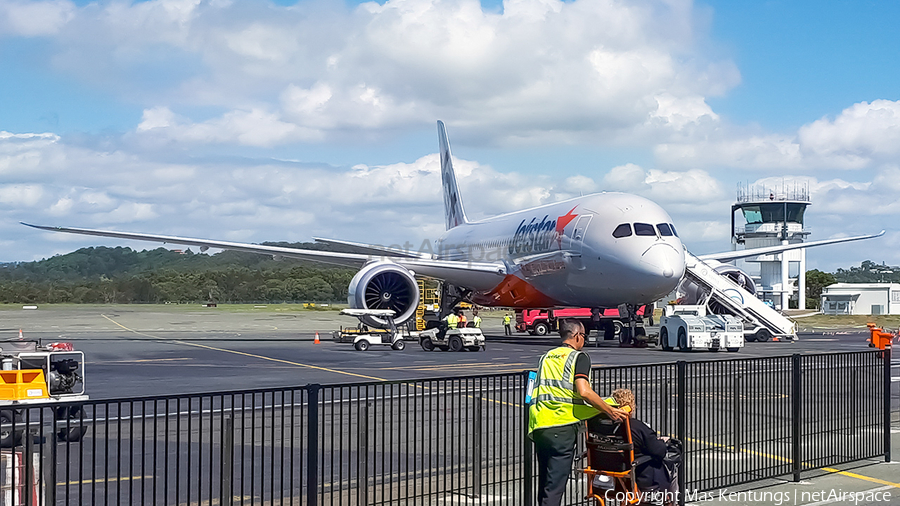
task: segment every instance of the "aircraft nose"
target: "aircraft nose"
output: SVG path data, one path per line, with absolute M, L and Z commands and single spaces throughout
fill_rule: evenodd
M 680 279 L 684 272 L 685 263 L 683 251 L 680 251 L 670 244 L 664 243 L 660 243 L 652 246 L 645 251 L 641 258 L 641 264 L 650 271 L 667 278 L 671 278 Z

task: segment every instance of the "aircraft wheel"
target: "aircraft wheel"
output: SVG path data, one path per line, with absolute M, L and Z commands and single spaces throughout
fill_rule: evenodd
M 429 352 L 434 350 L 435 346 L 433 342 L 430 338 L 424 338 L 421 343 L 422 349 Z
M 545 323 L 541 322 L 534 325 L 534 331 L 535 335 L 540 336 L 545 336 L 549 334 L 550 330 L 549 325 Z
M 21 443 L 24 433 L 24 423 L 21 414 L 15 410 L 2 410 L 0 413 L 0 424 L 3 424 L 0 428 L 0 447 L 9 448 L 17 446 Z M 15 422 L 16 427 L 14 432 L 12 426 Z
M 680 351 L 689 351 L 692 349 L 688 345 L 685 327 L 682 327 L 678 329 L 677 337 L 678 339 L 678 344 Z
M 364 351 L 368 350 L 369 346 L 369 342 L 368 341 L 363 339 L 355 343 L 355 349 L 359 351 Z
M 673 351 L 674 347 L 668 343 L 668 332 L 666 327 L 662 327 L 660 330 L 660 341 L 663 351 Z
M 83 426 L 84 415 L 85 416 L 83 408 L 77 404 L 72 406 L 57 408 L 57 418 L 58 422 L 57 426 L 61 428 L 57 433 L 57 437 L 59 441 L 70 442 L 75 442 L 80 441 L 87 428 Z
M 771 333 L 768 329 L 762 328 L 755 333 L 757 343 L 758 342 L 766 342 L 772 337 Z
M 405 342 L 401 339 L 393 343 L 392 348 L 397 351 L 401 351 L 406 348 L 405 347 Z
M 452 336 L 449 341 L 449 350 L 455 352 L 461 351 L 463 348 L 463 343 L 461 339 L 457 336 Z
M 731 347 L 726 349 L 728 350 L 726 351 L 731 352 L 739 352 L 740 348 L 741 347 Z

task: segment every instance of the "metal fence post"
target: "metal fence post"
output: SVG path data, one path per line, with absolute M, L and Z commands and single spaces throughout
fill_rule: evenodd
M 851 416 L 850 421 L 850 435 L 858 435 L 859 432 L 858 421 L 859 414 L 863 412 L 860 408 L 861 400 L 859 383 L 858 378 L 859 377 L 858 370 L 854 368 L 851 371 L 851 382 L 848 388 L 853 405 L 850 411 Z
M 686 484 L 687 458 L 686 418 L 687 414 L 686 397 L 687 386 L 686 361 L 678 361 L 676 365 L 677 366 L 676 385 L 677 398 L 676 403 L 676 434 L 678 439 L 682 442 L 684 452 L 682 456 L 682 464 L 681 471 L 678 476 L 678 489 L 680 492 L 678 499 L 679 506 L 684 506 L 687 492 L 685 485 Z
M 474 427 L 473 436 L 474 440 L 473 455 L 474 460 L 473 464 L 473 497 L 477 498 L 481 496 L 482 476 L 482 419 L 483 415 L 482 410 L 483 396 L 480 394 L 475 397 L 474 422 Z
M 369 496 L 368 492 L 369 486 L 368 460 L 369 446 L 368 413 L 370 402 L 363 402 L 360 407 L 358 426 L 359 434 L 359 472 L 358 487 L 361 494 L 361 500 L 359 504 L 363 506 L 368 506 L 369 502 Z
M 231 506 L 233 502 L 233 493 L 232 489 L 233 475 L 233 420 L 231 415 L 229 414 L 223 416 L 222 425 L 222 450 L 221 463 L 222 467 L 221 476 L 221 496 L 220 501 L 223 506 Z
M 885 457 L 885 462 L 891 462 L 891 361 L 892 349 L 890 344 L 887 344 L 882 354 L 884 362 L 884 371 L 883 386 L 884 390 L 883 399 L 883 417 L 884 425 L 883 430 Z
M 792 458 L 793 482 L 800 482 L 801 464 L 801 440 L 802 436 L 801 431 L 802 399 L 802 356 L 795 353 L 792 357 L 792 440 Z
M 46 493 L 46 504 L 51 505 L 56 505 L 57 471 L 57 451 L 56 432 L 52 427 L 45 434 L 44 441 L 48 448 L 48 458 L 42 463 L 44 470 Z
M 740 407 L 741 405 L 739 395 L 741 375 L 739 374 L 735 374 L 733 381 L 733 452 L 736 453 L 740 452 L 741 440 L 740 436 L 741 428 L 741 418 Z
M 321 387 L 319 384 L 308 384 L 306 388 L 307 390 L 307 402 L 308 406 L 307 415 L 307 484 L 307 497 L 306 506 L 314 506 L 318 504 L 318 427 L 318 405 L 319 391 Z
M 522 399 L 524 407 L 523 412 L 523 436 L 522 438 L 524 463 L 523 468 L 524 477 L 523 475 L 522 504 L 525 506 L 531 506 L 533 503 L 533 471 L 532 467 L 533 461 L 533 450 L 531 441 L 528 437 L 529 417 L 529 404 L 524 402 L 527 392 L 523 391 L 523 397 Z M 522 375 L 524 388 L 527 389 L 528 381 L 529 371 L 523 371 Z
M 29 430 L 30 421 L 26 415 L 24 435 L 24 453 L 23 457 L 24 463 L 24 493 L 25 505 L 31 505 L 35 503 L 34 492 L 34 487 L 35 477 L 33 461 L 34 449 L 34 442 Z

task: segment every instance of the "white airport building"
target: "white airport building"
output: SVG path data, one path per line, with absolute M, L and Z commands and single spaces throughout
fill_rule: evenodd
M 832 315 L 887 315 L 900 314 L 900 284 L 896 283 L 837 283 L 829 286 L 824 289 L 821 296 L 821 306 L 823 314 Z

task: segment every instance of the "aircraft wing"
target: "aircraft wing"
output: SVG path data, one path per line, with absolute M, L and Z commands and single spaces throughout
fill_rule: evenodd
M 395 248 L 341 240 L 320 238 L 313 238 L 315 242 L 346 246 L 380 256 L 399 257 L 429 259 L 433 258 L 431 254 L 413 252 L 408 250 L 404 250 Z
M 294 258 L 342 266 L 359 268 L 372 261 L 388 260 L 413 270 L 416 274 L 437 279 L 451 281 L 455 284 L 477 289 L 489 289 L 497 285 L 506 274 L 506 266 L 498 262 L 474 262 L 430 259 L 419 257 L 409 258 L 392 256 L 386 252 L 379 252 L 373 255 L 310 250 L 285 247 L 160 235 L 112 231 L 32 225 L 22 222 L 23 225 L 42 230 L 94 236 L 175 244 L 200 247 L 202 252 L 209 248 L 247 252 L 289 258 Z
M 770 254 L 774 254 L 789 250 L 812 247 L 831 244 L 854 241 L 879 237 L 884 235 L 885 231 L 883 230 L 877 234 L 816 241 L 792 244 L 732 251 L 703 255 L 696 255 L 701 260 L 715 260 L 723 262 L 737 259 L 753 257 L 760 255 Z

